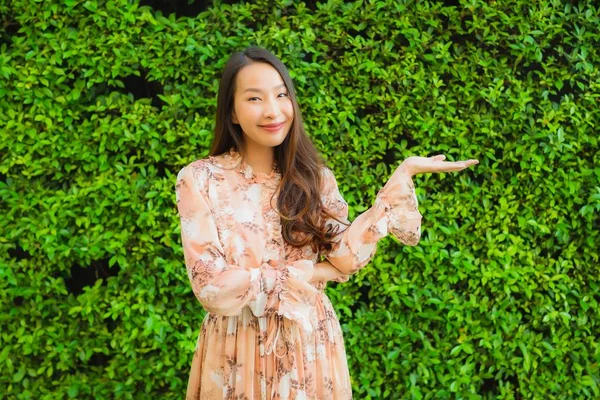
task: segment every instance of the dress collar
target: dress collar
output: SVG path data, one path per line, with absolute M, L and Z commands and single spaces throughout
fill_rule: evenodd
M 260 183 L 273 189 L 276 188 L 281 178 L 281 175 L 276 160 L 270 173 L 254 172 L 251 166 L 244 161 L 240 153 L 232 148 L 229 151 L 218 156 L 209 156 L 210 159 L 214 164 L 222 166 L 228 169 L 234 169 L 243 176 L 247 180 L 249 184 Z

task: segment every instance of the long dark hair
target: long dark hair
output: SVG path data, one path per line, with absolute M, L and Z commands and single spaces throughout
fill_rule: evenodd
M 278 58 L 264 48 L 252 46 L 232 54 L 225 67 L 220 81 L 217 101 L 216 122 L 213 141 L 209 156 L 216 156 L 227 152 L 233 148 L 245 159 L 244 137 L 240 126 L 232 122 L 232 113 L 234 104 L 235 82 L 237 74 L 242 68 L 255 62 L 268 63 L 278 71 L 285 84 L 293 106 L 294 118 L 288 134 L 282 143 L 274 148 L 274 156 L 282 176 L 277 190 L 280 190 L 277 205 L 277 209 L 281 219 L 283 240 L 295 247 L 301 247 L 310 244 L 314 252 L 331 248 L 332 240 L 339 233 L 330 226 L 325 226 L 326 218 L 330 217 L 347 225 L 324 207 L 321 198 L 322 177 L 321 172 L 325 162 L 307 135 L 305 131 L 292 80 L 286 67 Z

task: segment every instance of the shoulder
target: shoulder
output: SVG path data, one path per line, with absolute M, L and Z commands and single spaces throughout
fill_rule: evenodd
M 328 166 L 324 165 L 322 165 L 321 168 L 321 175 L 324 177 L 329 177 L 334 176 L 333 172 L 331 170 Z
M 327 188 L 331 188 L 332 186 L 336 187 L 337 186 L 337 182 L 336 177 L 333 171 L 327 166 L 326 165 L 322 165 L 321 169 L 322 185 L 324 190 L 327 190 Z
M 334 172 L 327 166 L 323 165 L 321 168 L 322 183 L 321 188 L 321 198 L 325 207 L 331 210 L 338 210 L 338 212 L 343 212 L 343 210 L 347 209 L 348 205 L 342 196 L 339 190 L 337 181 Z
M 321 176 L 323 183 L 325 187 L 333 185 L 337 185 L 336 176 L 332 169 L 330 168 L 326 165 L 322 165 L 321 168 Z
M 212 171 L 210 170 L 215 167 L 209 162 L 211 161 L 207 158 L 195 160 L 182 167 L 178 172 L 177 177 L 177 182 L 184 180 L 190 181 L 199 187 L 205 187 L 208 185 Z
M 321 166 L 321 175 L 322 179 L 321 186 L 321 196 L 327 198 L 334 198 L 342 200 L 335 174 L 330 168 L 325 165 Z
M 207 159 L 198 159 L 193 161 L 182 167 L 179 171 L 177 175 L 179 180 L 180 179 L 187 175 L 190 176 L 195 176 L 200 173 L 203 173 L 207 168 Z

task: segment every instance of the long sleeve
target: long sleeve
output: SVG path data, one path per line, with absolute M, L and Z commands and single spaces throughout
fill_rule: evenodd
M 186 268 L 193 292 L 198 300 L 207 311 L 215 314 L 228 316 L 237 315 L 247 305 L 255 316 L 263 316 L 267 310 L 276 310 L 278 314 L 297 322 L 307 331 L 311 332 L 315 323 L 313 313 L 318 291 L 309 282 L 313 274 L 313 262 L 309 260 L 300 260 L 280 265 L 275 262 L 265 263 L 248 268 L 228 263 L 219 237 L 215 219 L 208 196 L 208 174 L 200 161 L 182 168 L 177 175 L 176 191 L 177 207 L 180 218 L 182 244 Z
M 373 206 L 361 214 L 347 227 L 333 219 L 329 219 L 328 223 L 340 226 L 336 240 L 331 250 L 323 253 L 328 260 L 338 269 L 343 272 L 349 274 L 355 273 L 366 265 L 371 259 L 376 251 L 378 241 L 390 233 L 406 245 L 415 245 L 420 241 L 422 215 L 418 212 L 418 203 L 413 182 L 409 173 L 400 165 L 392 175 L 384 187 L 379 190 Z M 324 176 L 322 198 L 324 206 L 343 222 L 348 222 L 348 205 L 339 192 L 337 182 L 332 171 L 325 167 L 323 171 Z

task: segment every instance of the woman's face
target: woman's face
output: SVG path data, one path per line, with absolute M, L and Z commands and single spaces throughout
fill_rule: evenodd
M 232 115 L 232 122 L 241 126 L 244 136 L 247 149 L 261 147 L 274 147 L 280 145 L 286 137 L 292 124 L 294 116 L 293 105 L 283 80 L 276 69 L 267 63 L 256 62 L 241 68 L 236 77 L 234 99 L 234 109 Z M 267 125 L 278 125 L 271 129 L 267 129 Z

